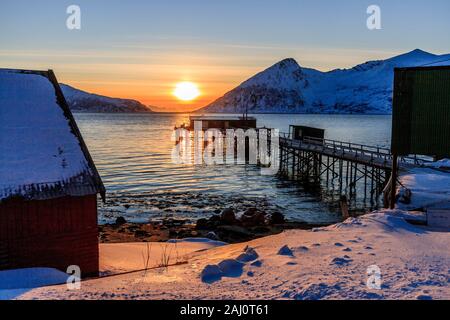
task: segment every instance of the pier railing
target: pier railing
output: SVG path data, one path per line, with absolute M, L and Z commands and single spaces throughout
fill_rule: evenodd
M 386 205 L 388 199 L 384 191 L 389 185 L 393 164 L 393 156 L 389 148 L 305 136 L 300 139 L 293 139 L 291 135 L 286 133 L 280 133 L 280 166 L 279 175 L 292 180 L 301 181 L 309 185 L 320 186 L 323 194 L 327 194 L 331 201 L 338 199 L 345 195 L 351 208 L 356 210 L 374 209 Z M 423 165 L 432 160 L 416 156 L 399 157 L 398 167 L 404 169 Z M 380 195 L 384 195 L 383 200 Z
M 367 145 L 350 142 L 339 141 L 330 139 L 323 139 L 311 137 L 304 137 L 300 140 L 292 139 L 291 135 L 287 133 L 280 133 L 280 142 L 295 148 L 304 148 L 310 150 L 314 150 L 318 152 L 330 153 L 334 155 L 339 155 L 348 158 L 360 159 L 362 161 L 381 163 L 389 167 L 392 163 L 392 154 L 390 149 L 384 147 Z M 422 165 L 428 162 L 431 162 L 431 160 L 414 155 L 410 156 L 399 157 L 399 162 L 405 166 L 416 165 Z

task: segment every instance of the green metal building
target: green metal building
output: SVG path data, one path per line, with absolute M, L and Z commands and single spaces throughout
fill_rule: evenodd
M 393 108 L 392 141 L 392 152 L 400 156 L 412 154 L 432 156 L 438 158 L 450 157 L 450 66 L 433 67 L 399 68 L 395 69 Z

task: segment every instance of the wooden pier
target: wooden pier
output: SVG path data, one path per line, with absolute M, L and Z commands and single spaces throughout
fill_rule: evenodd
M 292 138 L 291 134 L 282 134 L 280 138 L 280 164 L 279 175 L 284 178 L 301 182 L 305 184 L 313 184 L 322 186 L 323 193 L 333 200 L 337 200 L 344 195 L 352 209 L 375 209 L 385 204 L 381 196 L 389 182 L 391 175 L 393 157 L 389 149 L 326 139 L 304 137 L 300 140 Z M 399 169 L 418 165 L 422 160 L 416 158 L 404 157 L 399 159 Z
M 303 184 L 306 191 L 319 192 L 325 202 L 329 201 L 337 205 L 345 196 L 345 201 L 352 211 L 365 211 L 387 206 L 390 195 L 389 189 L 394 157 L 390 149 L 386 148 L 332 140 L 324 138 L 324 130 L 302 126 L 291 126 L 289 133 L 280 133 L 279 140 L 279 151 L 277 156 L 278 164 L 278 176 L 283 179 L 289 179 Z M 258 135 L 243 136 L 245 143 L 246 157 L 235 163 L 242 164 L 249 163 L 249 151 L 250 139 L 256 139 L 252 145 L 260 145 L 260 130 L 265 129 L 267 133 L 267 143 L 270 151 L 272 128 L 253 128 Z M 397 171 L 420 165 L 428 161 L 422 158 L 414 157 L 399 157 Z M 223 140 L 221 144 L 224 148 L 221 152 L 225 158 L 227 144 L 225 138 L 226 130 L 220 126 L 219 130 L 223 135 Z M 237 153 L 237 138 L 235 138 L 234 149 L 234 160 L 239 160 Z M 202 140 L 200 147 L 203 151 L 210 142 Z M 315 137 L 306 136 L 314 133 Z M 255 162 L 260 164 L 259 157 Z M 214 154 L 218 151 L 213 148 Z

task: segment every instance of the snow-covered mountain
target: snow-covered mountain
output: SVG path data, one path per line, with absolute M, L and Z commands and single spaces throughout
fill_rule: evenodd
M 428 64 L 435 66 L 440 65 L 450 65 L 450 55 L 436 55 L 418 49 L 386 60 L 372 61 L 358 65 L 350 69 L 339 69 L 327 72 L 323 72 L 312 69 L 300 67 L 296 61 L 291 58 L 283 60 L 249 79 L 220 98 L 198 111 L 205 112 L 242 113 L 248 108 L 248 112 L 253 113 L 339 113 L 348 114 L 353 113 L 390 114 L 392 109 L 392 95 L 394 68 L 399 67 L 422 66 Z
M 65 84 L 60 84 L 62 90 L 71 110 L 78 112 L 97 112 L 114 113 L 137 112 L 153 112 L 150 107 L 144 105 L 138 101 L 130 99 L 113 98 L 90 93 L 77 89 Z

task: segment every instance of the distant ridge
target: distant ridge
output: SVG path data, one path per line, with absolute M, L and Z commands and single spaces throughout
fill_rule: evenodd
M 113 98 L 105 96 L 89 93 L 75 88 L 65 84 L 60 84 L 62 90 L 71 110 L 77 112 L 89 112 L 112 113 L 143 112 L 153 112 L 153 110 L 149 107 L 136 100 L 129 99 Z
M 391 114 L 393 78 L 395 67 L 410 67 L 426 65 L 450 65 L 450 61 L 441 62 L 436 64 L 431 63 L 438 61 L 450 60 L 450 54 L 444 55 L 436 55 L 417 49 L 410 52 L 385 60 L 370 61 L 356 66 L 350 69 L 338 69 L 327 72 L 302 67 L 292 58 L 285 59 L 277 63 L 247 80 L 207 106 L 196 111 L 199 112 L 224 113 L 243 113 L 247 107 L 250 113 L 305 113 L 328 114 Z

